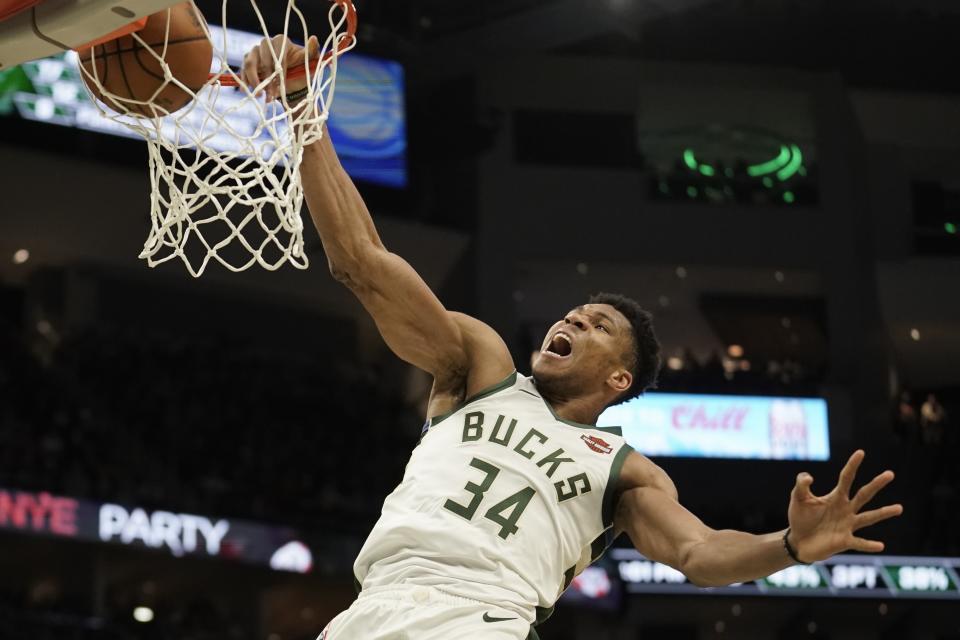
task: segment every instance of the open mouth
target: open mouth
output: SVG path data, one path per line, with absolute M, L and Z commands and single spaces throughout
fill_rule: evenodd
M 572 342 L 568 335 L 561 332 L 558 332 L 543 350 L 543 352 L 562 358 L 568 357 L 572 351 Z

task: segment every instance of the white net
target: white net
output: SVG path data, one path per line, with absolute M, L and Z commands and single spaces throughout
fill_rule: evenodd
M 131 36 L 162 66 L 165 83 L 149 100 L 138 100 L 108 92 L 103 82 L 94 47 L 81 71 L 90 85 L 97 87 L 106 103 L 128 111 L 122 114 L 98 102 L 101 114 L 142 136 L 148 143 L 151 186 L 149 235 L 139 256 L 151 267 L 180 258 L 194 277 L 199 277 L 213 260 L 232 271 L 242 271 L 256 264 L 273 271 L 288 263 L 302 270 L 310 264 L 304 250 L 301 211 L 303 196 L 299 172 L 304 147 L 319 139 L 334 97 L 338 56 L 354 46 L 353 7 L 349 0 L 334 0 L 327 14 L 330 32 L 324 39 L 317 57 L 284 75 L 280 70 L 289 38 L 306 44 L 312 34 L 295 0 L 288 0 L 282 28 L 271 29 L 254 0 L 249 0 L 262 29 L 262 36 L 234 31 L 227 26 L 227 0 L 222 0 L 222 26 L 203 25 L 213 47 L 212 77 L 198 90 L 192 90 L 177 79 L 164 59 L 168 47 L 144 42 L 136 32 Z M 265 37 L 284 34 L 283 48 L 274 53 L 274 70 L 256 87 L 247 87 L 238 75 L 244 54 Z M 187 106 L 170 115 L 146 117 L 132 113 L 155 113 L 156 94 L 172 83 L 193 98 Z M 307 78 L 307 96 L 293 109 L 285 99 L 287 79 L 299 73 Z M 269 103 L 255 94 L 270 85 L 279 85 L 279 99 Z

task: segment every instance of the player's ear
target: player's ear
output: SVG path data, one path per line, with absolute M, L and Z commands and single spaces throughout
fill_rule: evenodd
M 619 394 L 629 389 L 633 381 L 633 377 L 630 371 L 624 368 L 618 368 L 607 378 L 607 384 Z

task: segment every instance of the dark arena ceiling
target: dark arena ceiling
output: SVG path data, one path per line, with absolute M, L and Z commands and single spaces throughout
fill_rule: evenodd
M 446 75 L 466 72 L 491 55 L 540 52 L 742 64 L 839 71 L 850 85 L 917 91 L 960 92 L 960 79 L 951 66 L 955 34 L 960 32 L 960 3 L 944 0 L 847 0 L 838 3 L 825 0 L 418 0 L 400 3 L 394 0 L 356 0 L 361 22 L 361 47 L 427 67 L 440 65 Z M 300 4 L 311 20 L 321 21 L 328 4 L 314 0 Z M 207 16 L 218 14 L 219 0 L 198 0 Z M 282 21 L 279 2 L 268 22 L 278 24 Z M 238 20 L 249 22 L 249 15 L 241 16 L 244 2 L 237 2 Z

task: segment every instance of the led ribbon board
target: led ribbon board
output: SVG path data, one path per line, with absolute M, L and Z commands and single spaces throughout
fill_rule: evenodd
M 865 555 L 838 555 L 824 562 L 793 566 L 760 580 L 723 587 L 700 588 L 690 583 L 682 573 L 668 566 L 645 558 L 634 549 L 611 549 L 609 556 L 615 564 L 617 574 L 628 593 L 739 595 L 880 598 L 894 598 L 960 600 L 960 558 Z
M 267 526 L 243 520 L 212 518 L 207 516 L 86 501 L 39 492 L 16 491 L 0 488 L 0 530 L 153 549 L 178 557 L 185 556 L 211 557 L 264 565 L 276 570 L 306 573 L 312 569 L 313 557 L 310 550 L 291 529 Z
M 652 456 L 765 459 L 829 460 L 829 432 L 826 400 L 816 398 L 791 398 L 746 396 L 649 393 L 641 397 L 607 409 L 598 420 L 599 426 L 620 426 L 627 441 L 639 452 Z

